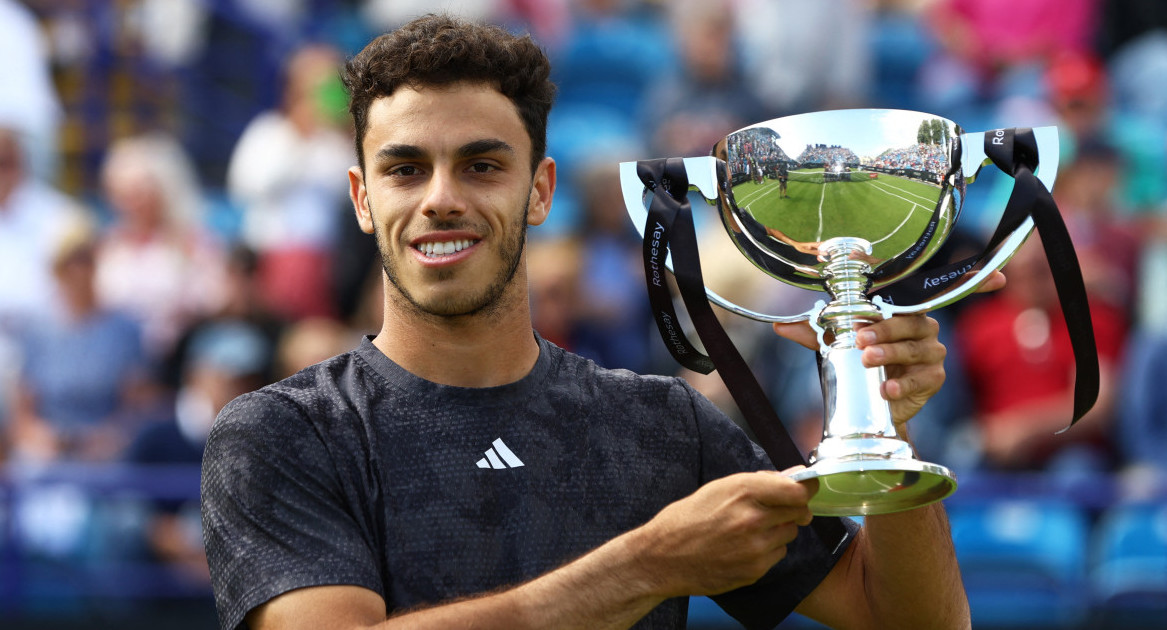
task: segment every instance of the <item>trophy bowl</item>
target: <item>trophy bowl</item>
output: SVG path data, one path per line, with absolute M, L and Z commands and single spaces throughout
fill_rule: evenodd
M 1058 146 L 1055 127 L 967 133 L 950 120 L 925 113 L 882 108 L 816 112 L 774 119 L 733 132 L 717 143 L 709 157 L 683 159 L 692 197 L 706 202 L 692 205 L 708 301 L 736 314 L 763 322 L 808 322 L 818 335 L 825 419 L 822 440 L 809 456 L 809 466 L 792 477 L 818 483 L 810 507 L 816 515 L 868 515 L 912 509 L 945 498 L 957 488 L 954 474 L 943 466 L 918 460 L 910 444 L 897 434 L 888 402 L 880 395 L 885 370 L 862 366 L 855 336 L 861 327 L 895 315 L 925 312 L 962 299 L 1010 259 L 1035 226 L 1028 216 L 996 234 L 981 256 L 965 261 L 933 260 L 954 230 L 967 188 L 1000 145 L 1018 146 L 1041 159 L 1035 176 L 1051 190 L 1057 168 Z M 648 228 L 647 207 L 653 194 L 638 175 L 636 161 L 621 164 L 621 184 L 628 212 L 643 236 Z M 775 304 L 775 279 L 819 298 L 806 311 L 785 315 L 768 314 Z M 664 265 L 673 271 L 673 251 L 669 252 Z M 913 304 L 902 303 L 904 295 L 917 298 Z

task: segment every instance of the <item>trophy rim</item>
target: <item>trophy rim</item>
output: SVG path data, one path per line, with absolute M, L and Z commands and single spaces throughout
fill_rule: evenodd
M 906 511 L 931 504 L 951 496 L 957 488 L 956 477 L 950 469 L 940 465 L 913 459 L 859 459 L 821 460 L 802 470 L 789 475 L 792 480 L 802 483 L 813 480 L 818 482 L 818 489 L 809 501 L 809 507 L 815 516 L 862 516 L 884 514 Z M 833 478 L 836 483 L 853 481 L 857 478 L 872 477 L 871 473 L 902 474 L 906 477 L 914 475 L 912 483 L 883 487 L 879 489 L 855 492 L 832 488 L 828 482 Z

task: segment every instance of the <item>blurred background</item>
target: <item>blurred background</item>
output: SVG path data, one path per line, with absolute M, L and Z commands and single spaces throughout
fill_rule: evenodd
M 1167 4 L 1150 0 L 487 0 L 0 0 L 0 619 L 4 628 L 215 628 L 196 500 L 202 446 L 216 413 L 229 399 L 347 350 L 380 328 L 380 275 L 374 244 L 353 221 L 344 171 L 355 161 L 338 66 L 372 37 L 425 12 L 444 9 L 534 35 L 550 54 L 560 93 L 549 124 L 549 154 L 560 163 L 560 183 L 550 221 L 530 233 L 531 296 L 537 328 L 544 337 L 610 367 L 677 375 L 648 315 L 638 239 L 623 209 L 615 169 L 620 160 L 707 154 L 715 140 L 738 128 L 776 116 L 839 107 L 894 107 L 942 115 L 975 132 L 998 127 L 1058 125 L 1063 147 L 1055 196 L 1072 235 L 1087 283 L 1103 375 L 1100 401 L 1080 425 L 1055 436 L 1070 417 L 1074 365 L 1048 267 L 1035 238 L 1009 263 L 1009 288 L 940 310 L 949 382 L 912 424 L 920 455 L 955 469 L 962 485 L 947 505 L 977 628 L 1160 628 L 1167 624 L 1167 29 Z M 767 326 L 728 317 L 725 323 L 804 449 L 817 443 L 822 414 L 813 354 L 776 338 Z M 972 237 L 992 231 L 1012 182 L 987 170 L 970 191 L 959 228 Z M 693 599 L 691 627 L 736 628 L 708 600 Z M 683 374 L 734 417 L 737 413 L 718 378 Z M 774 290 L 776 312 L 802 312 L 801 297 Z M 794 617 L 783 628 L 815 627 Z

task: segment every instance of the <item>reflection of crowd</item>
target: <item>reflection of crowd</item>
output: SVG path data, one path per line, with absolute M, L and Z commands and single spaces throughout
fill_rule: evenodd
M 800 166 L 830 166 L 841 164 L 854 167 L 858 165 L 859 159 L 852 149 L 837 145 L 815 144 L 806 147 L 796 159 Z
M 785 153 L 777 143 L 777 135 L 769 128 L 753 128 L 732 134 L 728 139 L 728 154 L 730 158 L 730 167 L 733 174 L 761 175 L 776 176 L 778 164 L 784 162 L 789 164 L 793 161 Z
M 870 165 L 876 168 L 916 170 L 937 173 L 945 170 L 947 162 L 946 148 L 940 145 L 920 143 L 903 149 L 890 149 L 881 153 Z
M 206 27 L 190 25 L 178 35 L 206 38 L 199 46 L 140 32 L 106 33 L 99 24 L 132 29 L 140 20 L 80 13 L 132 11 L 138 3 L 33 3 L 35 24 L 58 39 L 33 74 L 55 70 L 60 95 L 31 93 L 34 88 L 0 89 L 0 463 L 23 474 L 63 464 L 197 464 L 207 429 L 225 400 L 351 347 L 380 320 L 380 272 L 370 240 L 357 232 L 346 197 L 347 121 L 338 116 L 334 62 L 348 53 L 359 4 L 388 24 L 399 17 L 395 2 L 314 2 L 298 16 L 273 10 L 259 17 L 236 7 L 257 2 L 197 3 Z M 1104 397 L 1088 423 L 1054 438 L 1073 380 L 1049 278 L 1023 254 L 1010 289 L 938 311 L 950 353 L 946 388 L 912 425 L 923 456 L 970 470 L 1025 470 L 1053 477 L 1067 470 L 1107 475 L 1135 470 L 1167 475 L 1167 431 L 1162 416 L 1167 349 L 1167 193 L 1162 176 L 1167 135 L 1156 123 L 1166 80 L 1139 80 L 1112 90 L 1102 59 L 1042 54 L 1037 62 L 1044 81 L 1000 87 L 1000 101 L 980 102 L 982 121 L 1022 98 L 1065 133 L 1068 158 L 1055 193 L 1083 261 L 1104 353 Z M 769 101 L 743 78 L 778 73 L 809 68 L 814 54 L 779 64 L 752 43 L 792 40 L 764 34 L 738 41 L 726 34 L 751 19 L 746 10 L 783 3 L 557 1 L 472 3 L 485 19 L 528 27 L 548 46 L 562 91 L 550 124 L 549 153 L 564 165 L 553 211 L 566 227 L 551 240 L 533 229 L 531 276 L 535 325 L 555 342 L 610 366 L 657 372 L 676 371 L 656 336 L 641 285 L 640 242 L 624 218 L 615 175 L 601 167 L 625 159 L 707 153 L 706 140 L 787 112 L 791 101 L 810 111 L 841 100 L 831 70 L 804 77 L 806 91 Z M 18 556 L 57 567 L 106 558 L 171 562 L 181 586 L 204 580 L 196 510 L 171 496 L 133 512 L 134 518 L 107 511 L 97 496 L 72 488 L 0 495 L 0 521 L 18 540 L 0 540 L 0 564 Z M 735 318 L 729 323 L 783 415 L 810 446 L 822 434 L 814 355 L 775 342 L 769 329 Z M 845 146 L 813 145 L 791 158 L 760 128 L 732 136 L 733 174 L 767 172 L 779 163 L 858 166 L 858 156 Z M 936 172 L 946 163 L 942 146 L 923 144 L 884 152 L 872 165 Z M 686 19 L 683 8 L 721 7 L 729 19 L 716 38 L 683 38 L 680 31 L 708 22 Z M 49 137 L 40 121 L 59 97 L 65 100 L 59 157 L 28 139 Z M 845 64 L 906 63 L 898 49 L 857 51 Z M 219 102 L 179 91 L 186 75 L 219 87 Z M 244 69 L 269 78 L 271 58 L 287 59 L 279 88 L 250 79 Z M 830 21 L 858 19 L 858 0 L 819 4 L 849 8 L 830 12 Z M 0 19 L 0 48 L 18 39 L 19 20 Z M 94 56 L 61 34 L 89 27 Z M 685 86 L 656 110 L 649 103 L 653 88 Z M 120 73 L 94 86 L 109 71 L 169 73 L 169 84 Z M 263 54 L 230 55 L 241 42 L 264 42 Z M 715 401 L 728 401 L 717 380 L 698 382 Z M 297 42 L 332 41 L 296 61 Z M 567 111 L 610 125 L 568 126 Z M 802 311 L 778 289 L 782 314 Z M 0 10 L 28 12 L 13 0 L 0 0 Z M 902 14 L 918 30 L 929 28 L 918 14 Z M 84 100 L 108 86 L 109 103 Z M 223 147 L 211 141 L 227 129 L 235 136 Z M 1009 66 L 994 58 L 982 77 Z M 182 114 L 137 119 L 159 109 Z M 863 95 L 863 102 L 883 105 L 879 95 Z M 49 177 L 53 162 L 69 167 Z

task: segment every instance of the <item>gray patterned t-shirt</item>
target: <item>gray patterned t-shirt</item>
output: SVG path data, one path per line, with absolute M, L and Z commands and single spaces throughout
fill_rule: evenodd
M 359 585 L 381 594 L 391 612 L 514 585 L 541 575 L 650 520 L 662 507 L 691 493 L 706 482 L 732 473 L 770 467 L 767 458 L 728 418 L 681 380 L 603 369 L 540 338 L 541 353 L 533 370 L 517 383 L 477 390 L 439 385 L 420 379 L 394 364 L 366 338 L 358 348 L 231 402 L 219 416 L 205 450 L 202 489 L 205 540 L 222 627 L 235 630 L 249 610 L 291 589 L 322 585 Z M 806 527 L 785 557 L 760 583 L 721 597 L 719 602 L 751 627 L 772 627 L 821 581 L 847 545 L 822 543 Z M 686 599 L 663 602 L 639 623 L 638 628 L 682 628 L 685 622 Z

